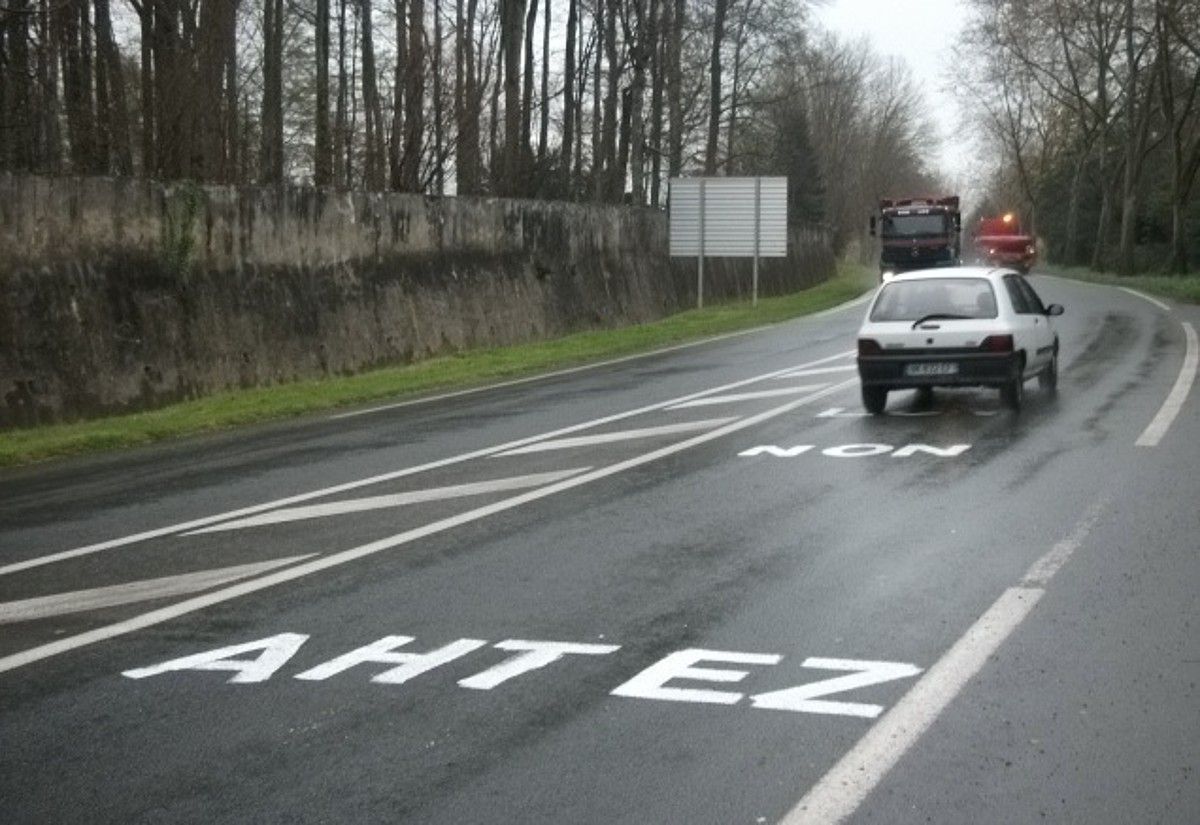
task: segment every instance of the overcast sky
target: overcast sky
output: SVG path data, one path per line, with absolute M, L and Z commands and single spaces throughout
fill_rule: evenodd
M 903 57 L 925 92 L 929 111 L 935 117 L 941 143 L 937 156 L 937 165 L 966 199 L 969 191 L 982 188 L 972 179 L 979 173 L 973 160 L 972 136 L 966 131 L 955 99 L 947 84 L 947 75 L 952 66 L 951 49 L 969 17 L 964 2 L 953 0 L 826 0 L 827 4 L 816 9 L 816 21 L 825 28 L 848 38 L 866 37 L 880 54 Z

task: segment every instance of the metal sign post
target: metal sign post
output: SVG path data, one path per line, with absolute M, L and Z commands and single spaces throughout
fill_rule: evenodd
M 672 178 L 670 184 L 670 256 L 675 257 L 697 257 L 697 308 L 704 305 L 704 269 L 707 256 L 752 258 L 752 302 L 756 305 L 758 301 L 760 257 L 785 257 L 787 253 L 787 179 L 782 177 Z
M 703 284 L 705 248 L 705 219 L 706 215 L 705 200 L 705 180 L 700 178 L 699 185 L 699 239 L 698 264 L 697 309 L 703 309 Z
M 761 178 L 756 177 L 754 203 L 755 214 L 754 229 L 754 251 L 752 275 L 752 306 L 757 306 L 758 296 L 759 263 L 761 227 Z

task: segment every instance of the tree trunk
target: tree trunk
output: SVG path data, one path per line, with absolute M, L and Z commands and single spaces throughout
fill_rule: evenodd
M 264 39 L 261 156 L 260 161 L 260 181 L 267 184 L 278 184 L 283 182 L 282 66 L 283 0 L 263 0 L 263 35 Z
M 425 31 L 424 26 L 424 0 L 409 0 L 410 19 L 408 29 L 409 43 L 407 51 L 405 102 L 405 118 L 404 148 L 401 163 L 401 190 L 411 192 L 417 192 L 421 190 L 420 167 L 423 151 L 424 123 L 424 79 L 425 75 L 424 56 Z
M 222 180 L 233 183 L 244 183 L 248 178 L 240 165 L 244 156 L 240 149 L 239 128 L 239 100 L 237 78 L 237 42 L 236 5 L 230 11 L 233 23 L 226 32 L 227 36 L 224 51 L 225 83 L 226 96 L 224 106 L 224 130 L 227 153 L 226 165 Z
M 329 0 L 316 0 L 315 51 L 316 72 L 315 107 L 314 183 L 318 186 L 329 186 L 332 181 L 332 162 L 329 103 L 329 72 L 330 40 L 329 19 L 330 15 Z
M 443 195 L 445 190 L 444 155 L 442 67 L 442 27 L 441 0 L 433 0 L 434 36 L 434 50 L 431 58 L 433 107 L 434 113 L 434 171 L 435 191 L 438 196 Z
M 206 3 L 200 8 L 201 15 L 197 32 L 197 86 L 192 107 L 191 127 L 197 152 L 190 162 L 190 175 L 198 180 L 211 181 L 223 180 L 227 172 L 225 93 L 224 84 L 227 72 L 229 42 L 236 28 L 235 9 L 228 4 Z M 277 148 L 281 159 L 282 132 L 280 127 Z
M 604 49 L 608 72 L 608 78 L 604 102 L 604 118 L 602 128 L 602 151 L 605 174 L 601 178 L 601 200 L 616 200 L 619 186 L 623 190 L 624 178 L 624 168 L 617 169 L 617 156 L 618 104 L 620 77 L 620 67 L 616 36 L 616 21 L 618 13 L 617 3 L 621 0 L 607 0 L 608 12 L 605 19 L 604 40 Z
M 4 122 L 0 126 L 0 169 L 10 169 L 18 171 L 32 171 L 37 164 L 36 135 L 38 127 L 35 117 L 34 102 L 35 96 L 30 79 L 33 75 L 29 50 L 30 36 L 29 23 L 32 18 L 28 0 L 19 0 L 12 5 L 11 19 L 0 19 L 0 118 Z M 44 54 L 39 62 L 39 75 L 46 58 Z M 40 92 L 44 94 L 44 84 Z
M 395 0 L 395 34 L 396 50 L 393 83 L 393 101 L 391 131 L 391 138 L 387 145 L 388 151 L 389 185 L 392 190 L 404 190 L 403 154 L 405 139 L 404 127 L 405 109 L 405 97 L 407 93 L 406 74 L 409 70 L 408 61 L 408 11 L 407 0 Z
M 146 177 L 153 177 L 158 173 L 159 167 L 156 155 L 156 141 L 155 132 L 157 120 L 153 58 L 154 20 L 155 3 L 151 0 L 144 0 L 139 10 L 141 59 L 140 72 L 142 174 Z
M 633 73 L 632 83 L 628 91 L 630 98 L 630 120 L 629 127 L 631 192 L 633 203 L 640 206 L 645 204 L 645 144 L 644 102 L 646 81 L 646 65 L 653 50 L 655 37 L 654 22 L 657 8 L 652 0 L 649 15 L 645 12 L 642 0 L 636 0 L 633 4 L 637 26 L 637 30 L 632 51 Z
M 604 0 L 594 0 L 595 4 L 593 26 L 594 51 L 592 125 L 591 145 L 592 153 L 592 182 L 595 200 L 602 200 L 604 192 L 604 162 L 602 128 L 602 61 L 604 38 Z
M 718 143 L 721 113 L 722 83 L 721 49 L 724 36 L 724 27 L 728 4 L 728 0 L 716 0 L 713 29 L 713 37 L 710 61 L 710 78 L 709 121 L 705 159 L 705 175 L 715 175 L 718 165 Z
M 1078 236 L 1079 210 L 1083 179 L 1086 166 L 1087 153 L 1083 152 L 1076 163 L 1072 173 L 1067 209 L 1062 256 L 1062 261 L 1070 266 L 1079 263 Z
M 650 205 L 656 207 L 660 206 L 662 159 L 664 78 L 665 50 L 665 39 L 660 35 L 671 32 L 671 0 L 664 0 L 660 18 L 657 11 L 658 0 L 651 0 L 651 19 L 655 21 L 655 35 L 651 57 L 651 95 L 650 116 L 651 120 L 649 144 L 651 163 Z
M 369 191 L 380 191 L 384 189 L 384 168 L 385 156 L 382 111 L 378 92 L 372 31 L 371 0 L 361 0 L 362 84 L 366 142 L 365 185 Z
M 502 0 L 501 4 L 503 16 L 501 36 L 504 65 L 504 155 L 500 186 L 501 195 L 516 195 L 520 190 L 520 174 L 522 151 L 522 119 L 520 78 L 522 21 L 525 15 L 525 0 Z
M 348 185 L 346 167 L 346 126 L 347 108 L 346 55 L 345 28 L 346 0 L 339 0 L 338 9 L 338 77 L 333 132 L 333 180 L 335 186 L 344 187 Z
M 575 99 L 576 67 L 576 32 L 578 25 L 578 0 L 569 0 L 566 37 L 566 51 L 564 57 L 564 90 L 563 129 L 561 153 L 560 186 L 563 198 L 572 199 L 573 189 L 571 174 L 576 124 Z
M 682 165 L 682 71 L 681 60 L 682 30 L 685 19 L 686 7 L 685 0 L 664 0 L 668 3 L 673 3 L 674 9 L 672 13 L 667 46 L 667 65 L 668 133 L 669 154 L 668 163 L 668 176 L 672 178 L 680 177 Z
M 39 46 L 40 54 L 38 62 L 38 103 L 37 122 L 32 127 L 36 132 L 36 138 L 28 148 L 17 147 L 18 157 L 25 158 L 28 164 L 47 174 L 61 174 L 62 168 L 61 137 L 58 99 L 58 61 L 56 38 L 52 35 L 51 14 L 49 0 L 40 0 L 38 15 L 42 37 Z M 32 91 L 23 83 L 25 75 L 17 84 L 18 89 L 24 89 L 17 101 L 32 99 Z M 24 51 L 23 61 L 28 61 L 27 42 L 22 42 L 19 46 L 14 43 L 14 47 Z
M 549 98 L 550 35 L 551 17 L 551 5 L 550 0 L 545 0 L 543 35 L 540 122 L 537 156 L 537 163 L 540 177 L 544 172 L 548 141 L 550 105 Z
M 538 7 L 538 0 L 529 0 L 525 22 L 523 73 L 522 80 L 520 166 L 519 176 L 521 194 L 532 194 L 534 190 L 532 163 L 533 152 L 532 143 L 532 116 L 534 77 L 534 40 Z
M 480 187 L 480 114 L 481 104 L 480 91 L 476 73 L 474 32 L 477 0 L 468 0 L 466 17 L 457 35 L 462 51 L 463 70 L 462 87 L 462 114 L 458 122 L 456 143 L 457 153 L 456 172 L 458 195 L 476 194 Z

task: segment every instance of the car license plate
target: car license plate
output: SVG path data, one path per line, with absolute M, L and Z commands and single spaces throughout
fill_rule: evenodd
M 958 364 L 953 362 L 924 362 L 907 364 L 905 372 L 907 376 L 915 377 L 956 375 L 958 372 Z

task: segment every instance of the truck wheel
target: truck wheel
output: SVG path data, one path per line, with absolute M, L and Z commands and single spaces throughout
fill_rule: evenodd
M 877 415 L 882 414 L 886 405 L 888 390 L 884 388 L 863 385 L 861 389 L 864 408 L 873 415 Z

